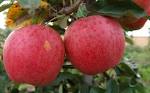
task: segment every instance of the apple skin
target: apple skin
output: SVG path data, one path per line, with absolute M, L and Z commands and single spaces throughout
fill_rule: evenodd
M 91 75 L 95 75 L 99 73 L 101 73 L 111 68 L 116 66 L 120 61 L 123 56 L 124 52 L 125 42 L 123 30 L 119 23 L 115 20 L 111 18 L 95 15 L 96 16 L 91 16 L 83 18 L 80 19 L 74 22 L 70 25 L 65 33 L 64 40 L 66 52 L 66 54 L 68 58 L 75 67 L 80 71 L 85 74 Z
M 148 15 L 149 17 L 150 15 L 150 7 L 149 8 L 148 7 L 146 11 Z
M 133 0 L 133 2 L 134 2 L 142 8 L 145 8 L 143 9 L 150 7 L 150 1 L 148 0 Z
M 63 43 L 58 33 L 51 28 L 46 26 L 37 24 L 38 25 L 31 25 L 26 27 L 20 28 L 12 32 L 8 37 L 5 42 L 3 51 L 4 59 L 4 66 L 9 77 L 9 78 L 17 83 L 26 83 L 31 84 L 37 86 L 44 86 L 50 84 L 57 76 L 60 71 L 64 61 L 64 53 L 65 55 L 64 47 Z
M 137 30 L 141 28 L 145 25 L 145 24 L 147 20 L 146 18 L 141 18 L 139 19 L 134 22 L 127 24 L 126 23 L 126 27 L 129 27 L 127 28 Z
M 127 18 L 122 19 L 124 18 L 120 19 L 119 18 L 120 24 L 123 26 L 121 27 L 128 28 L 130 30 L 137 30 L 142 28 L 145 24 L 147 20 L 145 17 L 140 18 L 138 19 L 139 18 L 135 18 L 135 20 L 131 20 Z
M 135 3 L 142 8 L 143 8 L 148 15 L 149 17 L 150 15 L 150 0 L 133 0 L 134 4 Z

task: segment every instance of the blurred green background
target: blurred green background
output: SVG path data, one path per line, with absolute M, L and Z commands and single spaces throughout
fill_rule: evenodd
M 150 93 L 150 42 L 149 43 L 148 45 L 144 47 L 140 47 L 132 45 L 127 46 L 125 56 L 126 54 L 126 57 L 130 59 L 131 60 L 132 60 L 138 65 L 139 71 L 142 77 L 144 84 L 146 88 L 146 93 Z M 150 39 L 148 40 L 150 41 Z

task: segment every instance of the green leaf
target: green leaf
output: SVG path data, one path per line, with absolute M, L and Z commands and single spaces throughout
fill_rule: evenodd
M 0 0 L 0 5 L 3 1 L 4 0 Z
M 35 87 L 31 85 L 27 84 L 21 84 L 18 86 L 18 90 L 21 91 L 25 90 L 29 88 L 33 90 L 35 90 Z
M 64 81 L 70 80 L 75 83 L 80 82 L 80 78 L 81 78 L 78 74 L 74 74 L 67 72 L 63 72 L 59 74 L 58 78 L 54 81 L 52 85 L 57 85 L 55 86 L 59 85 Z
M 91 87 L 90 92 L 91 93 L 105 93 L 105 90 L 101 88 L 97 87 Z
M 143 84 L 141 83 L 137 83 L 136 88 L 134 89 L 136 89 L 138 93 L 145 93 L 145 88 Z
M 11 3 L 6 3 L 8 4 L 4 4 L 0 6 L 0 12 L 4 11 L 5 10 L 11 6 L 13 4 Z
M 16 88 L 13 88 L 11 91 L 11 93 L 18 93 L 20 91 Z
M 131 64 L 128 62 L 129 63 L 125 62 L 127 63 L 123 62 L 119 64 L 118 67 L 120 68 L 121 72 L 127 76 L 133 77 L 131 76 L 137 76 L 137 74 L 134 70 L 135 66 L 134 68 L 133 64 Z
M 5 93 L 6 87 L 7 89 L 10 84 L 10 82 L 7 78 L 7 80 L 3 79 L 0 79 L 0 93 Z M 0 76 L 2 78 L 4 77 L 2 76 Z
M 39 7 L 40 5 L 40 0 L 18 0 L 18 1 L 21 6 L 21 7 L 31 9 L 35 9 Z
M 56 30 L 59 34 L 64 34 L 65 30 L 66 29 L 61 28 L 58 24 L 55 24 L 52 26 L 51 27 Z
M 88 13 L 86 8 L 85 4 L 80 4 L 80 5 L 76 14 L 76 15 L 78 18 L 87 16 Z
M 124 93 L 134 93 L 134 92 L 132 88 L 128 88 L 123 91 L 121 92 Z
M 138 6 L 130 0 L 97 0 L 96 2 L 88 6 L 92 6 L 88 8 L 90 11 L 95 11 L 95 12 L 100 14 L 103 15 L 109 16 L 117 18 L 121 18 L 119 17 L 124 16 L 128 14 L 128 12 L 131 12 L 135 17 L 139 18 L 145 16 L 146 16 L 146 14 L 143 9 Z
M 133 13 L 133 15 L 134 13 L 136 17 L 142 17 L 146 15 L 144 11 L 142 10 L 144 9 L 140 9 L 140 8 L 135 6 L 131 3 L 127 3 L 121 2 L 121 3 L 110 5 L 103 8 L 98 11 L 101 13 L 108 14 L 109 15 L 110 14 L 114 16 L 115 17 L 119 17 L 124 15 L 128 13 L 126 12 L 130 12 L 129 11 Z
M 80 89 L 79 93 L 90 93 L 90 89 L 88 85 L 84 84 L 83 83 L 80 87 Z
M 128 88 L 131 81 L 131 77 L 124 76 L 120 76 L 119 78 L 118 76 L 119 86 L 120 91 L 122 91 L 127 88 Z
M 106 0 L 96 0 L 98 1 L 94 0 L 93 1 L 89 1 L 86 6 L 87 8 L 87 10 L 92 11 L 96 11 L 100 9 L 106 5 Z
M 119 87 L 116 81 L 116 80 L 111 79 L 107 82 L 107 86 L 106 93 L 119 93 Z
M 67 24 L 69 16 L 63 16 L 56 21 L 53 23 L 59 25 L 60 27 L 64 29 L 65 28 L 67 27 Z

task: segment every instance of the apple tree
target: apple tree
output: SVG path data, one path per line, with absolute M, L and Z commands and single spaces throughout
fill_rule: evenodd
M 125 42 L 133 44 L 132 40 L 126 35 L 128 31 L 131 31 L 139 29 L 143 27 L 145 23 L 150 17 L 150 0 L 8 0 L 6 1 L 0 0 L 1 5 L 0 8 L 0 12 L 6 10 L 6 31 L 1 31 L 0 34 L 1 38 L 0 39 L 0 92 L 3 93 L 145 93 L 144 85 L 142 81 L 142 78 L 139 73 L 136 64 L 131 60 L 124 54 Z M 42 47 L 47 50 L 46 54 Z M 44 47 L 42 45 L 44 41 Z

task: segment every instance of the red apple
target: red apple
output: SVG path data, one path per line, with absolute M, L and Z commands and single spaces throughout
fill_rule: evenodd
M 8 37 L 5 42 L 4 47 L 3 53 L 4 57 L 4 65 L 7 73 L 11 80 L 12 80 L 18 83 L 26 83 L 31 84 L 37 86 L 44 86 L 48 84 L 54 80 L 58 74 L 62 66 L 64 58 L 64 48 L 63 43 L 58 33 L 51 28 L 43 25 L 32 25 L 30 26 L 24 27 L 12 32 Z
M 150 9 L 150 0 L 133 0 L 134 4 L 135 3 L 145 10 L 145 11 L 150 17 L 150 11 L 149 13 Z
M 150 16 L 150 7 L 146 9 L 146 13 Z
M 86 74 L 93 75 L 104 72 L 105 71 L 117 65 L 120 61 L 123 55 L 124 51 L 125 42 L 124 37 L 124 33 L 122 28 L 118 22 L 111 18 L 95 15 L 96 16 L 91 16 L 79 19 L 70 25 L 67 30 L 64 37 L 65 47 L 67 56 L 70 60 L 73 65 L 82 72 Z
M 137 19 L 133 21 L 132 21 L 125 19 L 120 20 L 120 24 L 125 28 L 127 28 L 131 30 L 137 30 L 143 27 L 145 24 L 147 20 L 145 17 L 143 17 L 138 19 Z

